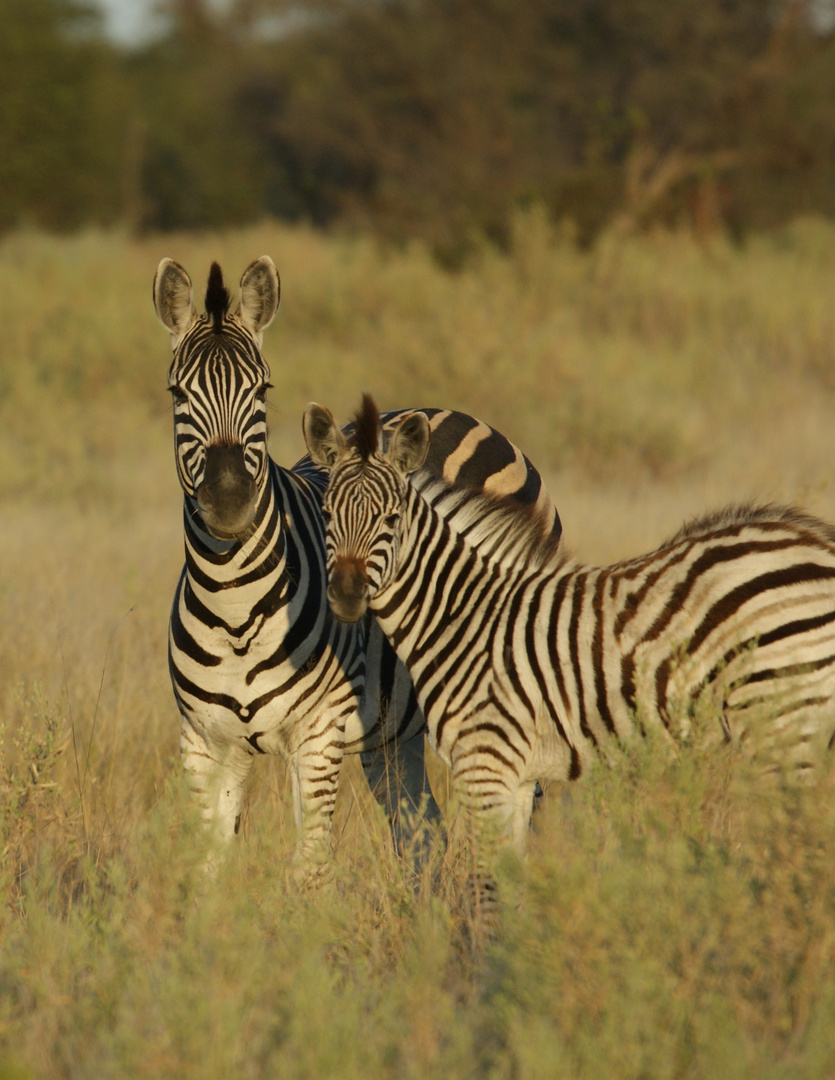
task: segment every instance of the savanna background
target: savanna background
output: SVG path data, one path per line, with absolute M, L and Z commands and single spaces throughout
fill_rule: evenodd
M 586 560 L 609 561 L 654 547 L 688 517 L 732 500 L 783 500 L 835 520 L 835 10 L 826 1 L 664 0 L 307 0 L 166 0 L 141 40 L 114 43 L 91 8 L 66 0 L 0 0 L 0 501 L 3 557 L 0 561 L 0 1078 L 177 1077 L 654 1078 L 835 1077 L 835 783 L 807 791 L 761 785 L 731 753 L 685 747 L 676 763 L 650 745 L 625 749 L 620 767 L 546 799 L 524 864 L 502 863 L 506 913 L 493 939 L 475 948 L 460 920 L 454 885 L 431 886 L 438 854 L 417 891 L 393 853 L 355 762 L 346 770 L 337 820 L 336 886 L 316 895 L 298 893 L 286 876 L 293 834 L 279 761 L 257 761 L 240 842 L 214 882 L 200 871 L 205 848 L 177 772 L 178 721 L 165 666 L 167 613 L 183 554 L 165 374 L 171 352 L 149 300 L 154 267 L 165 254 L 185 264 L 200 291 L 215 258 L 233 286 L 250 259 L 269 252 L 282 274 L 282 306 L 263 350 L 272 367 L 271 454 L 287 467 L 301 455 L 300 412 L 314 398 L 345 418 L 367 388 L 384 408 L 425 404 L 464 408 L 508 433 L 542 470 L 561 513 L 566 543 Z

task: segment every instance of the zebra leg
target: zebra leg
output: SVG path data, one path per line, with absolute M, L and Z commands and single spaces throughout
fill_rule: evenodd
M 244 786 L 252 764 L 252 755 L 233 743 L 219 744 L 209 741 L 195 730 L 188 718 L 183 717 L 180 746 L 182 765 L 192 796 L 200 807 L 204 824 L 211 832 L 213 841 L 226 845 L 239 829 Z
M 415 865 L 424 863 L 425 826 L 440 820 L 440 811 L 432 793 L 425 770 L 425 720 L 417 704 L 410 675 L 389 644 L 376 620 L 370 620 L 366 645 L 366 680 L 360 710 L 360 726 L 363 731 L 383 740 L 386 745 L 361 753 L 361 761 L 372 793 L 386 814 L 398 854 L 409 856 L 413 852 Z
M 300 838 L 293 856 L 293 875 L 299 884 L 317 886 L 332 879 L 332 822 L 343 755 L 341 731 L 339 741 L 330 743 L 325 749 L 315 744 L 298 751 L 288 761 L 291 783 L 291 792 L 295 823 Z
M 403 858 L 410 858 L 416 871 L 422 868 L 428 857 L 427 827 L 440 822 L 441 815 L 430 786 L 425 765 L 425 737 L 421 732 L 408 739 L 398 739 L 376 750 L 363 753 L 361 759 L 364 771 L 372 793 L 387 816 L 396 850 Z
M 453 781 L 460 796 L 466 829 L 467 855 L 469 867 L 467 888 L 474 926 L 477 932 L 491 929 L 497 919 L 499 907 L 499 893 L 493 870 L 495 856 L 502 846 L 509 844 L 520 857 L 524 855 L 527 833 L 531 817 L 536 781 L 519 782 L 515 777 L 490 775 L 466 757 L 453 763 Z
M 532 816 L 534 808 L 543 797 L 542 789 L 537 781 L 520 783 L 515 793 L 514 804 L 508 834 L 511 845 L 520 857 L 524 855 Z

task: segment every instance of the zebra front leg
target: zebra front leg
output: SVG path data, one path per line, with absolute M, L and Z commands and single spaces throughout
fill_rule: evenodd
M 411 861 L 415 871 L 419 873 L 426 863 L 429 855 L 428 830 L 442 819 L 440 811 L 430 786 L 425 764 L 425 736 L 421 733 L 407 740 L 396 740 L 376 750 L 363 753 L 361 758 L 366 777 L 373 795 L 386 814 L 395 847 L 400 856 Z
M 252 755 L 233 743 L 219 744 L 208 740 L 194 728 L 188 718 L 183 717 L 180 746 L 183 769 L 192 796 L 200 808 L 204 826 L 209 830 L 214 848 L 225 846 L 239 830 L 244 787 L 252 764 Z M 210 866 L 214 861 L 214 854 L 210 859 Z
M 385 740 L 381 748 L 361 753 L 361 762 L 373 796 L 386 813 L 396 850 L 402 857 L 411 858 L 416 870 L 426 862 L 426 828 L 442 818 L 429 784 L 425 764 L 425 720 L 417 704 L 410 675 L 402 662 L 396 659 L 377 622 L 373 619 L 368 628 L 366 679 L 359 717 L 361 729 Z
M 535 790 L 535 781 L 520 782 L 512 775 L 500 777 L 485 770 L 469 757 L 453 764 L 453 781 L 464 826 L 467 864 L 467 895 L 476 934 L 489 933 L 497 921 L 499 910 L 499 891 L 494 872 L 495 860 L 501 849 L 508 846 L 520 856 L 524 855 Z
M 337 743 L 331 743 L 323 752 L 320 748 L 300 750 L 288 760 L 294 817 L 299 839 L 293 857 L 293 875 L 299 884 L 306 886 L 317 886 L 332 880 L 332 823 L 336 800 L 343 753 L 342 739 Z

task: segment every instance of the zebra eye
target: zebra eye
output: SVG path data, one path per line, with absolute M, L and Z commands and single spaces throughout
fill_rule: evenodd
M 184 404 L 187 400 L 187 395 L 177 386 L 172 386 L 168 388 L 170 393 L 172 396 L 175 405 L 179 405 Z
M 263 403 L 266 399 L 267 390 L 272 388 L 272 384 L 268 382 L 265 383 L 256 391 L 255 396 L 258 401 Z
M 399 518 L 399 514 L 391 514 L 384 517 L 384 522 L 387 527 L 392 529 L 396 527 Z

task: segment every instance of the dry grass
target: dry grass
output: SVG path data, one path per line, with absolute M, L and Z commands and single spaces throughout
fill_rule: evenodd
M 567 796 L 550 797 L 524 868 L 507 859 L 501 875 L 509 902 L 501 930 L 482 956 L 472 954 L 458 919 L 454 891 L 414 894 L 393 857 L 354 763 L 339 796 L 338 888 L 316 899 L 294 893 L 284 874 L 290 835 L 280 762 L 257 763 L 241 843 L 215 885 L 200 876 L 201 838 L 183 796 L 176 766 L 178 726 L 165 659 L 167 613 L 181 559 L 180 511 L 165 385 L 169 345 L 149 302 L 151 278 L 161 255 L 181 260 L 202 289 L 210 261 L 219 257 L 233 283 L 253 256 L 271 253 L 284 276 L 282 309 L 264 344 L 272 369 L 272 454 L 285 465 L 301 455 L 300 411 L 313 397 L 344 417 L 368 388 L 383 406 L 438 404 L 467 408 L 514 437 L 546 474 L 563 517 L 567 540 L 581 557 L 605 561 L 649 549 L 693 514 L 733 498 L 788 499 L 835 519 L 835 313 L 831 302 L 835 247 L 833 227 L 809 221 L 742 250 L 665 234 L 578 253 L 535 213 L 518 220 L 514 250 L 503 256 L 487 251 L 456 276 L 442 273 L 420 249 L 385 254 L 368 240 L 333 239 L 269 224 L 244 232 L 135 241 L 107 233 L 62 240 L 20 233 L 0 243 L 0 280 L 5 301 L 3 369 L 0 373 L 0 496 L 4 557 L 0 566 L 0 715 L 6 734 L 0 773 L 0 1078 L 100 1076 L 465 1077 L 822 1077 L 835 1074 L 834 802 L 830 783 L 813 793 L 763 792 L 720 758 L 685 753 L 675 766 L 641 746 Z

